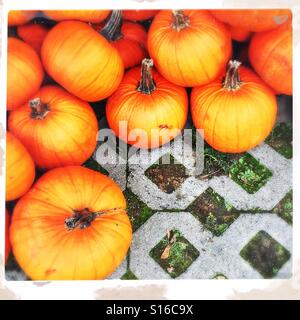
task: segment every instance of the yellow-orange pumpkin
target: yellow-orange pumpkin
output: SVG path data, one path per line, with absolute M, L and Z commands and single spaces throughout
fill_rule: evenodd
M 290 22 L 292 15 L 290 10 L 282 9 L 244 9 L 238 9 L 226 10 L 222 9 L 220 10 L 211 10 L 212 14 L 221 21 L 229 24 L 235 27 L 240 27 L 253 32 L 260 32 L 269 30 L 274 29 L 285 23 Z
M 6 140 L 6 201 L 16 200 L 27 192 L 31 186 L 34 180 L 35 176 L 35 170 L 34 163 L 30 155 L 24 146 L 14 135 L 7 131 Z
M 178 85 L 190 87 L 201 85 L 208 83 L 215 79 L 225 68 L 227 63 L 231 56 L 231 38 L 228 29 L 220 22 L 215 19 L 208 11 L 202 10 L 179 10 L 175 11 L 167 10 L 161 10 L 155 17 L 148 33 L 148 47 L 149 53 L 158 71 L 168 80 Z
M 96 116 L 89 104 L 73 96 L 64 90 L 56 86 L 46 86 L 41 88 L 39 92 L 32 97 L 32 99 L 23 106 L 10 113 L 8 123 L 10 131 L 19 138 L 29 151 L 38 166 L 47 169 L 60 166 L 73 165 L 79 165 L 86 161 L 92 154 L 96 146 L 98 127 Z
M 21 268 L 32 280 L 95 280 L 102 279 L 110 275 L 119 265 L 125 257 L 132 238 L 132 228 L 126 212 L 126 201 L 119 186 L 108 177 L 97 172 L 80 166 L 72 166 L 50 170 L 44 174 L 27 194 L 19 200 L 14 210 L 10 230 L 10 238 L 14 255 Z
M 13 11 L 9 11 L 8 18 L 8 25 L 11 26 L 15 26 L 22 25 L 32 20 L 37 13 L 37 11 L 27 10 L 11 10 Z
M 16 109 L 26 102 L 29 98 L 39 90 L 44 75 L 42 65 L 36 52 L 26 43 L 16 38 L 9 38 L 8 41 L 7 84 L 7 109 L 10 110 Z
M 19 37 L 28 44 L 39 54 L 40 54 L 41 47 L 44 40 L 48 32 L 48 28 L 45 25 L 37 23 L 28 23 L 17 28 L 17 32 Z
M 107 18 L 110 12 L 110 10 L 43 10 L 44 14 L 51 19 L 55 20 L 56 21 L 73 20 L 77 20 L 85 22 L 96 23 L 97 23 L 101 22 Z
M 155 148 L 168 142 L 180 133 L 186 122 L 188 111 L 188 99 L 185 89 L 169 82 L 165 79 L 155 70 L 150 71 L 153 65 L 152 60 L 144 59 L 142 63 L 142 67 L 137 67 L 132 69 L 127 72 L 120 86 L 117 90 L 107 101 L 106 112 L 108 122 L 110 127 L 115 133 L 120 138 L 126 142 L 140 148 Z M 121 122 L 126 122 L 127 130 L 123 130 L 120 126 Z
M 83 22 L 77 21 L 65 21 L 58 24 L 48 32 L 43 44 L 41 52 L 42 60 L 46 70 L 53 79 L 70 92 L 83 100 L 90 101 L 97 101 L 108 97 L 116 90 L 122 80 L 124 69 L 124 65 L 120 56 L 115 48 L 100 34 L 89 25 Z
M 238 153 L 246 151 L 261 143 L 270 133 L 275 123 L 277 111 L 277 106 L 275 96 L 271 90 L 250 70 L 242 67 L 239 69 L 240 62 L 230 60 L 225 79 L 219 79 L 207 85 L 192 89 L 191 102 L 191 111 L 194 124 L 196 128 L 204 130 L 204 138 L 212 147 L 221 152 Z
M 291 95 L 293 90 L 292 85 L 292 27 L 285 25 L 281 27 L 271 31 L 255 34 L 251 40 L 249 48 L 249 57 L 251 64 L 255 70 L 267 84 L 273 88 L 276 92 L 284 94 Z
M 140 21 L 149 19 L 154 17 L 158 12 L 158 10 L 123 10 L 123 15 L 124 19 L 134 21 Z
M 10 220 L 10 216 L 6 208 L 5 215 L 5 264 L 7 261 L 10 253 L 11 247 L 9 237 L 9 230 Z

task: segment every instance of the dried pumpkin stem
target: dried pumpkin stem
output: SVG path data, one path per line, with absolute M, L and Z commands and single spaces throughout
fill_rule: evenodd
M 111 41 L 115 41 L 123 37 L 122 32 L 121 34 L 122 18 L 122 11 L 120 10 L 113 10 L 108 21 L 100 32 L 107 40 Z
M 105 215 L 106 214 L 110 214 L 115 211 L 124 210 L 124 208 L 120 208 L 108 209 L 96 212 L 93 212 L 86 208 L 82 210 L 73 210 L 73 214 L 70 218 L 66 218 L 64 222 L 67 229 L 69 231 L 76 229 L 76 228 L 81 229 L 85 229 L 90 226 L 95 219 L 99 216 Z
M 241 78 L 240 80 L 239 70 L 238 70 L 241 64 L 241 62 L 234 60 L 230 60 L 228 64 L 225 78 L 223 81 L 223 87 L 228 90 L 231 91 L 238 90 L 240 87 L 242 83 Z
M 180 31 L 185 28 L 189 26 L 190 25 L 190 21 L 188 16 L 184 15 L 184 11 L 182 10 L 174 10 L 172 11 L 173 15 L 173 19 L 172 28 L 179 32 Z
M 50 109 L 48 105 L 43 103 L 42 102 L 40 98 L 36 98 L 29 101 L 29 106 L 31 109 L 31 113 L 30 115 L 32 119 L 39 120 L 43 120 L 47 115 L 50 111 Z
M 141 77 L 137 90 L 138 91 L 145 94 L 151 94 L 155 89 L 156 91 L 156 85 L 152 76 L 152 74 L 151 70 L 153 66 L 153 61 L 154 60 L 145 58 L 146 59 L 143 59 L 141 67 Z

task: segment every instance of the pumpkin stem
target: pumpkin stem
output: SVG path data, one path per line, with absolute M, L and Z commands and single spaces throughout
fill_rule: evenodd
M 239 89 L 242 83 L 241 78 L 240 80 L 239 70 L 238 70 L 241 64 L 241 62 L 234 60 L 230 60 L 227 66 L 227 69 L 225 78 L 223 81 L 223 87 L 228 90 L 231 91 L 233 91 Z
M 183 10 L 174 10 L 172 11 L 173 15 L 173 19 L 172 28 L 179 32 L 180 31 L 185 28 L 189 26 L 190 25 L 190 21 L 188 16 L 184 15 L 184 14 Z
M 141 77 L 137 90 L 138 91 L 145 94 L 151 94 L 155 89 L 156 91 L 156 85 L 152 76 L 152 74 L 151 70 L 153 66 L 153 61 L 154 60 L 145 58 L 145 59 L 142 60 L 141 69 Z
M 114 211 L 121 210 L 125 210 L 122 208 L 117 208 L 104 210 L 96 212 L 92 212 L 87 208 L 82 209 L 84 210 L 73 210 L 73 214 L 70 218 L 66 218 L 64 222 L 67 229 L 69 231 L 76 229 L 76 228 L 81 229 L 85 229 L 90 226 L 95 219 L 99 216 L 110 213 Z
M 122 11 L 120 10 L 113 10 L 108 21 L 100 32 L 107 40 L 111 41 L 115 41 L 123 37 L 122 32 L 121 34 L 122 18 Z
M 36 98 L 29 101 L 29 105 L 31 109 L 31 118 L 37 120 L 43 120 L 50 111 L 49 106 L 46 104 L 42 103 L 40 98 Z

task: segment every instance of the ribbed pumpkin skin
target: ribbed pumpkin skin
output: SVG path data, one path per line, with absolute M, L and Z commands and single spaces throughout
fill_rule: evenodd
M 7 131 L 6 140 L 6 201 L 16 200 L 27 192 L 31 186 L 34 180 L 35 176 L 35 170 L 34 163 L 30 155 L 24 146 L 14 135 Z
M 41 24 L 33 23 L 28 23 L 17 28 L 17 32 L 19 37 L 28 44 L 39 54 L 40 54 L 41 47 L 44 40 L 48 32 L 48 28 Z
M 228 25 L 228 26 L 232 39 L 239 42 L 243 42 L 247 41 L 250 37 L 251 36 L 251 32 L 249 30 L 239 27 L 235 27 Z
M 184 10 L 184 14 L 190 19 L 190 26 L 178 31 L 172 28 L 173 15 L 171 10 L 161 10 L 155 17 L 148 33 L 148 48 L 150 56 L 154 60 L 154 64 L 160 73 L 168 80 L 178 85 L 190 87 L 206 84 L 213 80 L 223 71 L 231 55 L 231 40 L 229 32 L 225 26 L 214 18 L 209 12 L 202 10 Z
M 249 48 L 249 57 L 251 64 L 255 70 L 267 84 L 279 93 L 290 95 L 292 95 L 292 31 L 291 27 L 284 26 L 268 32 L 255 34 L 251 40 Z
M 14 133 L 27 148 L 36 163 L 39 167 L 48 169 L 60 166 L 75 165 L 79 165 L 86 161 L 92 154 L 96 146 L 96 141 L 98 130 L 97 118 L 89 104 L 71 95 L 64 90 L 56 86 L 45 86 L 32 98 L 40 98 L 41 102 L 48 105 L 50 110 L 44 119 L 33 119 L 31 116 L 31 109 L 28 102 L 22 107 L 12 112 L 9 116 L 8 125 L 12 133 Z
M 22 25 L 33 19 L 37 12 L 38 11 L 26 10 L 13 10 L 9 12 L 8 17 L 8 25 L 11 26 L 15 26 Z
M 97 23 L 101 22 L 107 18 L 110 12 L 110 10 L 45 10 L 43 11 L 45 15 L 53 20 L 57 21 L 72 20 L 77 20 L 85 22 L 96 23 Z
M 261 32 L 271 30 L 276 28 L 287 21 L 291 21 L 291 11 L 284 9 L 276 9 L 272 10 L 268 9 L 262 10 L 260 9 L 256 10 L 248 9 L 238 10 L 240 9 L 225 10 L 210 10 L 215 17 L 221 21 L 229 24 L 236 27 L 241 27 L 253 32 Z
M 39 90 L 44 75 L 42 65 L 36 52 L 29 45 L 22 41 L 15 38 L 9 38 L 8 41 L 7 85 L 7 109 L 10 110 L 16 109 L 26 102 L 29 98 Z
M 95 31 L 92 27 L 85 23 L 77 21 L 65 21 L 58 24 L 49 31 L 44 41 L 41 52 L 42 60 L 46 70 L 53 79 L 70 92 L 83 100 L 90 101 L 97 101 L 108 97 L 115 91 L 122 79 L 124 70 L 124 66 L 121 58 L 116 49 L 101 35 Z
M 21 268 L 32 280 L 95 280 L 102 279 L 112 274 L 126 256 L 132 236 L 131 224 L 126 213 L 126 201 L 118 185 L 106 176 L 99 173 L 83 167 L 76 166 L 53 169 L 42 176 L 34 186 L 17 204 L 14 210 L 10 230 L 10 237 L 14 255 Z M 87 208 L 94 212 L 110 209 L 118 209 L 99 216 L 85 229 L 76 228 L 72 230 L 68 230 L 65 225 L 65 220 L 73 215 L 73 210 L 82 210 Z
M 237 153 L 246 151 L 261 143 L 269 134 L 273 127 L 276 119 L 277 107 L 275 96 L 267 86 L 252 72 L 248 69 L 240 67 L 240 77 L 243 82 L 239 90 L 233 91 L 228 91 L 222 87 L 222 79 L 219 79 L 205 86 L 194 88 L 191 95 L 191 110 L 193 122 L 196 128 L 204 130 L 204 138 L 213 148 L 219 151 L 229 153 Z
M 136 90 L 140 80 L 141 72 L 140 66 L 130 70 L 126 73 L 122 82 L 118 89 L 107 101 L 106 112 L 107 119 L 110 127 L 119 138 L 140 148 L 155 148 L 170 141 L 169 134 L 174 130 L 184 128 L 186 122 L 188 111 L 188 101 L 187 94 L 184 88 L 174 85 L 162 77 L 157 71 L 153 70 L 152 73 L 157 89 L 148 95 L 140 92 Z M 149 139 L 148 143 L 142 140 L 138 141 L 128 139 L 128 133 L 137 129 L 143 129 L 147 134 Z M 120 121 L 127 121 L 128 132 L 119 132 L 119 125 Z M 151 130 L 158 130 L 154 139 L 151 139 Z M 160 133 L 161 137 L 158 137 Z
M 7 262 L 10 252 L 11 247 L 9 237 L 9 233 L 10 217 L 6 208 L 5 215 L 5 263 Z
M 123 18 L 127 20 L 136 21 L 140 21 L 149 19 L 153 17 L 157 14 L 159 10 L 124 10 L 122 11 L 123 15 Z

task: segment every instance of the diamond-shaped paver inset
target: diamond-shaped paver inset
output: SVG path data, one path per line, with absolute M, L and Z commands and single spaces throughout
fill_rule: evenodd
M 169 230 L 166 235 L 155 247 L 150 250 L 150 255 L 162 268 L 166 272 L 173 278 L 177 278 L 181 274 L 186 271 L 189 267 L 199 255 L 199 251 L 182 235 L 180 231 L 175 229 L 176 230 Z
M 290 252 L 283 246 L 266 232 L 264 231 L 259 231 L 240 252 L 241 256 L 252 265 L 252 267 L 262 274 L 264 278 L 273 278 L 282 267 L 290 258 Z

